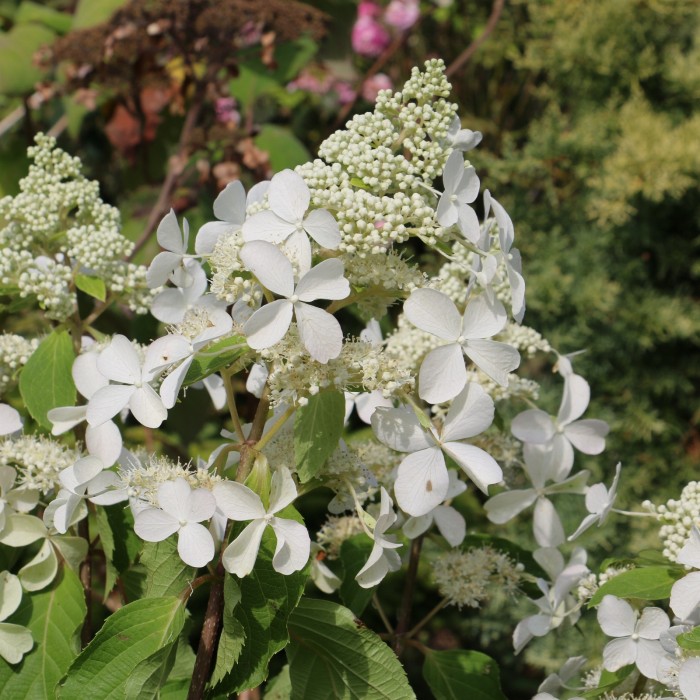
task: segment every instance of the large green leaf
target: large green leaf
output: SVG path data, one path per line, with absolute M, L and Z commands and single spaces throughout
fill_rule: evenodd
M 290 129 L 270 124 L 262 125 L 259 133 L 254 139 L 256 146 L 269 154 L 270 163 L 274 171 L 278 172 L 287 168 L 292 168 L 310 160 L 310 153 L 298 138 L 294 135 Z
M 15 24 L 35 23 L 42 24 L 60 34 L 62 34 L 70 30 L 72 25 L 72 17 L 69 13 L 62 12 L 45 5 L 29 0 L 22 0 L 13 18 Z
M 196 570 L 182 561 L 177 551 L 177 544 L 174 536 L 160 542 L 154 543 L 145 542 L 138 565 L 145 570 L 145 576 L 142 583 L 140 597 L 147 598 L 156 598 L 173 595 L 178 596 L 195 577 Z
M 187 386 L 203 379 L 231 364 L 250 351 L 243 336 L 232 336 L 208 345 L 203 352 L 195 357 L 186 374 L 183 386 Z
M 287 663 L 282 669 L 279 674 L 269 681 L 266 685 L 264 695 L 264 700 L 290 700 L 291 694 L 291 682 L 289 674 L 289 666 Z
M 55 37 L 54 32 L 41 24 L 18 24 L 8 32 L 0 34 L 0 94 L 7 95 L 24 95 L 32 92 L 35 84 L 43 78 L 43 71 L 38 68 L 33 59 L 35 52 L 41 47 L 52 43 Z
M 301 597 L 308 577 L 307 569 L 287 576 L 277 573 L 272 567 L 272 558 L 275 548 L 275 537 L 269 527 L 264 533 L 259 555 L 253 573 L 240 580 L 241 602 L 235 607 L 235 616 L 243 627 L 245 642 L 243 649 L 233 669 L 215 689 L 217 693 L 231 693 L 260 685 L 267 678 L 269 661 L 273 655 L 285 647 L 289 639 L 287 624 L 289 616 Z
M 661 600 L 669 597 L 674 583 L 684 575 L 684 570 L 667 566 L 649 566 L 651 567 L 638 568 L 623 572 L 617 575 L 599 588 L 592 597 L 589 603 L 589 607 L 597 606 L 602 600 L 604 596 L 609 594 L 628 599 L 634 598 L 646 600 Z
M 371 599 L 375 588 L 362 588 L 355 579 L 356 574 L 365 566 L 374 544 L 366 534 L 357 534 L 341 543 L 340 558 L 343 569 L 342 583 L 339 589 L 339 593 L 343 602 L 355 615 L 360 616 Z
M 175 597 L 140 599 L 123 607 L 110 616 L 91 642 L 73 662 L 64 681 L 59 688 L 59 697 L 69 700 L 82 696 L 87 690 L 93 698 L 127 698 L 126 689 L 135 683 L 130 680 L 135 673 L 145 683 L 155 672 L 150 662 L 167 664 L 168 653 L 176 644 L 185 620 L 185 611 L 181 600 Z
M 291 700 L 352 700 L 359 698 L 366 700 L 408 700 L 415 697 L 401 663 L 389 647 L 346 608 L 330 601 L 304 598 L 289 618 L 290 645 L 287 650 L 292 688 Z
M 15 700 L 42 700 L 55 697 L 55 687 L 79 652 L 78 634 L 86 614 L 84 592 L 77 575 L 67 567 L 62 567 L 51 588 L 32 594 L 25 593 L 21 603 L 11 622 L 26 626 L 31 630 L 35 645 L 31 652 L 24 656 L 22 663 L 11 666 L 0 658 L 0 697 Z
M 473 700 L 507 700 L 501 689 L 498 666 L 492 658 L 480 652 L 464 650 L 452 650 L 448 651 L 431 651 L 427 654 L 423 668 L 423 675 L 431 690 L 437 700 L 462 700 L 466 698 Z
M 211 680 L 212 685 L 218 684 L 233 668 L 240 655 L 245 642 L 245 631 L 241 622 L 235 615 L 236 609 L 241 600 L 241 590 L 233 576 L 227 574 L 224 583 L 224 602 L 222 630 L 218 643 L 216 661 Z
M 19 388 L 28 411 L 41 426 L 50 430 L 52 426 L 46 415 L 49 410 L 61 406 L 73 406 L 76 399 L 76 391 L 71 372 L 75 355 L 70 335 L 67 331 L 52 331 L 40 344 L 28 360 L 20 375 Z
M 327 459 L 337 447 L 343 430 L 345 409 L 345 401 L 342 393 L 331 391 L 322 391 L 314 396 L 310 397 L 308 403 L 297 411 L 294 426 L 294 447 L 297 472 L 301 481 L 306 482 L 315 477 Z

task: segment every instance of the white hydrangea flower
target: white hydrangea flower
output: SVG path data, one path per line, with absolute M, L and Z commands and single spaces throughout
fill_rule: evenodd
M 508 319 L 502 304 L 496 300 L 491 304 L 483 294 L 471 300 L 461 316 L 453 301 L 446 295 L 433 289 L 423 288 L 414 291 L 404 304 L 404 315 L 416 327 L 449 342 L 429 352 L 421 366 L 419 376 L 419 395 L 429 403 L 441 403 L 454 397 L 463 389 L 467 381 L 467 373 L 463 357 L 463 353 L 481 370 L 501 386 L 508 386 L 508 373 L 517 368 L 520 361 L 519 353 L 511 346 L 488 339 L 503 330 Z
M 122 448 L 122 437 L 118 427 L 113 421 L 108 420 L 103 423 L 95 426 L 88 424 L 85 434 L 86 447 L 89 453 L 97 457 L 106 465 L 113 465 L 118 458 Z M 89 401 L 98 390 L 109 385 L 109 381 L 97 368 L 98 353 L 94 351 L 88 351 L 75 358 L 72 368 L 72 376 L 78 392 Z M 76 425 L 87 419 L 87 405 L 71 407 L 59 407 L 49 410 L 47 414 L 48 419 L 53 423 L 52 435 L 60 435 L 71 429 Z
M 549 467 L 550 462 L 547 454 L 540 449 L 531 447 L 524 451 L 524 463 L 523 468 L 534 487 L 526 489 L 515 489 L 502 492 L 489 499 L 484 505 L 489 521 L 499 524 L 504 524 L 534 503 L 533 529 L 536 541 L 540 547 L 557 547 L 565 542 L 565 534 L 561 520 L 548 496 L 562 493 L 575 494 L 585 494 L 589 472 L 584 470 L 567 479 L 560 479 Z M 549 480 L 554 481 L 547 486 Z
M 308 236 L 314 239 L 322 248 L 337 249 L 340 243 L 340 232 L 336 221 L 330 212 L 325 209 L 314 209 L 307 214 L 311 198 L 309 189 L 301 176 L 293 171 L 286 169 L 276 174 L 271 180 L 268 191 L 269 210 L 260 212 L 245 220 L 242 227 L 243 237 L 246 242 L 255 241 L 266 241 L 277 245 L 281 244 L 290 257 L 300 262 L 302 266 L 302 272 L 306 272 L 305 261 L 311 260 L 311 248 Z
M 501 468 L 492 457 L 482 449 L 458 441 L 473 437 L 487 429 L 493 420 L 494 403 L 479 385 L 470 382 L 452 403 L 440 430 L 431 427 L 429 431 L 424 429 L 414 411 L 406 407 L 396 409 L 378 408 L 372 417 L 372 427 L 378 439 L 394 450 L 411 453 L 399 464 L 394 490 L 399 506 L 407 513 L 414 516 L 425 515 L 445 500 L 450 482 L 443 452 L 452 458 L 481 490 L 487 493 L 489 485 L 497 483 L 503 478 Z
M 481 132 L 462 128 L 459 117 L 456 114 L 449 126 L 445 140 L 445 145 L 459 151 L 466 152 L 478 146 L 482 140 L 483 136 Z
M 115 335 L 108 346 L 101 352 L 97 360 L 97 368 L 102 375 L 115 383 L 103 387 L 95 392 L 88 401 L 86 414 L 89 425 L 100 426 L 121 411 L 128 407 L 136 420 L 146 427 L 157 428 L 167 417 L 167 411 L 161 398 L 150 384 L 155 378 L 157 371 L 163 364 L 157 341 L 148 348 L 143 363 L 132 343 L 124 335 Z
M 230 520 L 241 521 L 251 520 L 237 538 L 227 546 L 222 556 L 222 562 L 225 569 L 241 578 L 247 575 L 253 570 L 264 531 L 270 525 L 278 540 L 272 562 L 273 568 L 281 574 L 288 575 L 303 568 L 309 559 L 310 549 L 310 539 L 306 526 L 294 520 L 277 517 L 275 514 L 293 503 L 297 496 L 296 486 L 289 470 L 284 468 L 275 471 L 272 477 L 269 506 L 266 510 L 259 495 L 241 483 L 226 481 L 216 484 L 213 490 L 219 510 Z
M 607 644 L 603 651 L 603 665 L 605 669 L 614 672 L 627 665 L 635 664 L 640 672 L 648 678 L 658 680 L 658 665 L 665 652 L 659 641 L 659 636 L 671 627 L 668 617 L 662 609 L 655 607 L 645 607 L 641 616 L 624 600 L 612 595 L 605 595 L 598 608 L 597 619 L 604 633 L 615 638 Z
M 403 545 L 397 543 L 393 537 L 385 535 L 386 531 L 393 526 L 397 519 L 392 507 L 393 503 L 385 489 L 381 487 L 381 495 L 380 510 L 373 531 L 373 537 L 374 543 L 373 548 L 367 561 L 354 578 L 362 588 L 371 588 L 379 584 L 389 572 L 398 570 L 401 566 L 401 560 L 399 555 L 395 550 Z
M 325 260 L 304 274 L 295 286 L 292 264 L 275 246 L 264 241 L 254 241 L 245 245 L 241 252 L 241 259 L 263 285 L 272 292 L 283 297 L 265 305 L 253 313 L 245 323 L 243 329 L 250 347 L 258 350 L 268 348 L 279 342 L 286 335 L 294 314 L 301 340 L 312 358 L 323 364 L 341 353 L 343 333 L 339 323 L 331 314 L 308 303 L 320 299 L 340 300 L 350 295 L 350 285 L 343 275 L 343 262 L 336 258 Z
M 586 491 L 585 502 L 589 515 L 585 516 L 582 522 L 573 534 L 568 537 L 568 541 L 574 540 L 597 521 L 599 527 L 605 522 L 614 505 L 617 494 L 617 490 L 621 469 L 621 463 L 616 464 L 616 472 L 611 486 L 609 490 L 601 483 L 590 486 Z
M 168 287 L 156 295 L 151 306 L 151 312 L 154 317 L 164 323 L 176 324 L 181 322 L 188 310 L 196 307 L 225 309 L 226 303 L 207 293 L 207 279 L 204 270 L 198 266 L 188 268 L 192 278 L 191 285 L 183 287 Z
M 525 443 L 545 445 L 550 449 L 553 463 L 557 464 L 560 472 L 565 476 L 570 472 L 574 459 L 573 447 L 586 454 L 592 455 L 600 454 L 605 448 L 605 437 L 609 431 L 609 427 L 605 421 L 594 419 L 578 420 L 588 407 L 590 396 L 590 388 L 584 377 L 573 374 L 565 377 L 564 388 L 561 404 L 556 419 L 540 409 L 529 409 L 519 414 L 512 420 L 511 429 L 514 436 Z
M 204 566 L 213 559 L 215 552 L 214 540 L 208 529 L 200 523 L 213 517 L 216 507 L 216 500 L 211 492 L 202 488 L 193 490 L 184 478 L 178 478 L 173 481 L 162 483 L 157 491 L 158 508 L 146 507 L 137 513 L 134 520 L 134 530 L 141 539 L 151 542 L 159 542 L 176 533 L 178 534 L 178 553 L 183 562 L 195 568 Z
M 436 213 L 437 219 L 441 226 L 447 227 L 457 224 L 461 232 L 471 243 L 478 244 L 480 237 L 480 224 L 475 211 L 468 205 L 476 199 L 479 191 L 480 182 L 475 170 L 471 165 L 465 168 L 464 158 L 459 150 L 454 150 L 448 158 L 442 174 L 444 190 L 438 202 Z

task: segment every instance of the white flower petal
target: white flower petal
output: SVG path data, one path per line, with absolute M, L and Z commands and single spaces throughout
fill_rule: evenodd
M 693 525 L 690 536 L 683 547 L 677 555 L 676 562 L 690 566 L 696 569 L 700 569 L 700 531 L 696 525 Z
M 213 494 L 220 511 L 230 520 L 241 521 L 264 518 L 266 514 L 265 509 L 259 496 L 249 488 L 237 482 L 223 481 L 214 485 Z
M 136 391 L 136 387 L 132 385 L 108 385 L 99 390 L 91 397 L 87 406 L 86 415 L 88 423 L 92 426 L 98 426 L 110 420 L 129 405 L 132 394 Z
M 420 516 L 412 516 L 408 518 L 403 525 L 402 530 L 405 536 L 411 539 L 415 539 L 427 531 L 433 523 L 433 513 L 431 512 Z
M 170 409 L 174 407 L 177 401 L 177 398 L 188 371 L 194 359 L 193 355 L 183 362 L 165 378 L 161 384 L 159 393 L 164 405 L 166 409 Z
M 207 528 L 198 523 L 189 523 L 180 528 L 178 535 L 178 553 L 183 562 L 195 568 L 203 567 L 213 559 L 215 552 L 215 548 L 214 541 L 211 534 Z
M 468 204 L 462 204 L 458 209 L 458 217 L 457 222 L 459 230 L 466 239 L 475 245 L 479 242 L 481 232 L 479 220 L 475 211 Z M 478 185 L 478 177 L 477 179 L 477 187 Z
M 434 447 L 407 455 L 398 467 L 397 476 L 394 486 L 394 492 L 399 506 L 407 513 L 414 516 L 418 516 L 426 514 L 444 501 L 449 484 L 449 479 L 444 457 L 439 448 Z
M 674 583 L 671 591 L 670 606 L 675 615 L 682 620 L 688 619 L 700 604 L 700 572 L 692 572 Z
M 458 547 L 462 542 L 466 534 L 466 523 L 463 516 L 453 507 L 445 506 L 438 506 L 433 513 L 435 522 L 439 530 L 442 535 L 452 547 Z
M 310 540 L 307 528 L 303 524 L 289 519 L 273 518 L 270 524 L 277 538 L 275 553 L 272 562 L 273 568 L 278 572 L 284 575 L 289 575 L 304 568 L 309 558 L 310 550 Z
M 340 243 L 341 239 L 340 231 L 336 220 L 330 212 L 324 209 L 315 209 L 310 212 L 303 223 L 304 228 L 307 232 L 321 247 L 333 250 L 337 249 Z
M 192 490 L 186 479 L 179 477 L 171 481 L 164 482 L 157 488 L 158 504 L 161 509 L 179 521 L 186 521 L 189 512 Z
M 198 523 L 212 518 L 217 507 L 217 502 L 212 492 L 203 488 L 193 489 L 190 495 L 189 502 L 189 509 L 187 513 L 186 518 L 189 523 Z
M 451 343 L 434 349 L 426 355 L 421 365 L 419 375 L 419 394 L 421 398 L 430 403 L 442 403 L 456 396 L 465 386 L 467 379 L 467 373 L 461 346 L 457 343 Z
M 238 180 L 227 184 L 214 201 L 213 208 L 214 215 L 222 221 L 241 226 L 245 218 L 246 204 L 246 194 L 242 183 Z
M 216 246 L 220 237 L 224 234 L 229 232 L 233 232 L 239 227 L 225 220 L 223 221 L 215 221 L 206 223 L 202 225 L 197 234 L 195 241 L 195 252 L 199 255 L 208 255 L 212 253 Z
M 448 442 L 443 444 L 443 450 L 452 457 L 481 491 L 488 495 L 488 486 L 502 481 L 503 477 L 502 471 L 499 465 L 490 455 L 480 448 L 457 442 Z
M 250 347 L 257 350 L 268 348 L 279 342 L 286 334 L 291 322 L 294 308 L 292 303 L 286 299 L 279 299 L 263 306 L 252 314 L 243 327 L 247 342 Z
M 649 640 L 658 640 L 660 635 L 669 629 L 670 623 L 667 615 L 662 609 L 655 607 L 646 607 L 643 610 L 636 630 L 640 637 Z
M 288 297 L 294 293 L 294 276 L 291 263 L 277 247 L 265 241 L 256 240 L 245 244 L 238 255 L 248 270 L 252 272 L 262 285 L 277 295 Z
M 77 406 L 75 407 L 60 407 L 52 409 L 47 412 L 47 418 L 53 423 L 51 434 L 56 436 L 60 435 L 86 419 L 87 406 Z M 1 428 L 0 435 L 7 434 L 21 428 L 21 422 L 19 422 L 19 428 L 15 428 L 15 430 L 8 430 L 6 434 Z M 2 421 L 2 408 L 11 408 L 0 403 L 0 425 Z M 17 414 L 17 420 L 19 421 L 19 414 L 15 411 Z M 16 423 L 9 426 L 15 427 Z
M 157 254 L 149 266 L 146 277 L 146 281 L 149 288 L 153 289 L 165 285 L 172 274 L 179 266 L 182 260 L 182 256 L 176 253 L 166 251 Z
M 559 516 L 551 501 L 545 497 L 541 497 L 536 500 L 533 521 L 533 530 L 536 541 L 540 547 L 557 547 L 565 542 L 565 535 L 561 521 Z
M 507 320 L 507 315 L 501 302 L 497 300 L 489 301 L 486 295 L 482 294 L 469 302 L 464 313 L 461 335 L 468 340 L 489 338 L 497 334 L 505 327 Z
M 455 342 L 460 335 L 462 326 L 462 320 L 455 304 L 448 296 L 438 291 L 427 288 L 421 288 L 413 291 L 404 304 L 403 310 L 405 316 L 413 325 L 422 330 L 445 340 Z
M 275 244 L 280 244 L 297 230 L 297 226 L 293 223 L 282 219 L 270 210 L 266 210 L 255 214 L 244 221 L 242 228 L 242 233 L 244 241 L 248 242 L 257 241 L 263 241 Z
M 297 496 L 297 491 L 296 486 L 290 472 L 287 468 L 282 467 L 273 473 L 271 481 L 271 486 L 268 513 L 277 513 L 293 503 Z
M 157 231 L 157 240 L 159 244 L 164 250 L 182 254 L 186 252 L 186 240 L 183 240 L 183 234 L 180 229 L 176 215 L 172 207 L 168 214 L 166 214 L 159 224 Z
M 678 675 L 678 679 L 679 689 L 687 700 L 700 700 L 700 658 L 694 657 L 684 661 Z
M 636 664 L 641 673 L 649 679 L 658 680 L 658 669 L 659 663 L 665 655 L 663 648 L 659 642 L 655 640 L 643 639 L 638 639 L 637 648 Z
M 342 349 L 343 337 L 342 329 L 336 318 L 324 310 L 298 301 L 294 306 L 295 315 L 300 338 L 303 344 L 313 359 L 323 364 L 339 356 Z
M 109 380 L 125 384 L 135 384 L 141 381 L 142 373 L 139 357 L 132 343 L 124 335 L 115 335 L 108 346 L 100 352 L 96 364 L 98 371 Z
M 87 352 L 80 355 L 74 360 L 71 372 L 74 382 L 79 393 L 88 400 L 97 390 L 108 385 L 109 380 L 98 368 L 98 361 L 99 353 L 95 352 Z
M 0 621 L 2 621 L 14 613 L 21 603 L 22 593 L 22 587 L 20 581 L 17 576 L 7 571 L 2 571 L 0 574 Z
M 607 635 L 613 637 L 628 637 L 635 632 L 637 617 L 636 613 L 626 601 L 612 595 L 605 595 L 603 599 L 598 607 L 597 618 L 603 632 Z
M 273 176 L 268 191 L 268 200 L 272 211 L 286 221 L 296 223 L 301 221 L 303 216 L 307 210 L 310 202 L 310 190 L 300 175 L 289 169 L 285 169 Z
M 542 444 L 546 443 L 551 440 L 555 433 L 555 428 L 551 416 L 543 411 L 538 409 L 529 409 L 517 415 L 513 420 L 511 424 L 511 432 L 518 439 L 525 443 Z
M 309 302 L 319 299 L 338 300 L 346 298 L 350 293 L 349 282 L 344 277 L 344 263 L 335 257 L 321 262 L 306 273 L 300 280 L 294 292 L 302 302 Z
M 466 342 L 463 346 L 465 354 L 471 359 L 478 368 L 503 387 L 507 387 L 509 381 L 508 374 L 520 365 L 520 353 L 513 347 L 507 344 L 496 341 L 479 339 L 473 339 Z
M 631 664 L 635 662 L 637 655 L 637 644 L 628 637 L 611 640 L 605 647 L 603 651 L 603 667 L 607 670 L 613 672 L 618 670 L 623 667 Z
M 372 416 L 371 422 L 376 438 L 392 449 L 402 452 L 413 452 L 431 447 L 435 444 L 422 427 L 415 413 L 412 408 L 405 406 L 398 408 L 377 408 Z
M 557 418 L 558 425 L 566 425 L 578 419 L 585 411 L 588 406 L 590 398 L 590 387 L 587 381 L 579 375 L 572 374 L 565 377 L 564 389 L 561 403 Z
M 362 393 L 356 396 L 354 403 L 359 417 L 365 424 L 371 424 L 371 418 L 377 407 L 392 407 L 392 403 L 390 399 L 385 398 L 381 390 L 377 390 L 367 393 Z
M 493 400 L 479 384 L 469 382 L 454 400 L 449 409 L 442 428 L 441 437 L 443 441 L 454 441 L 473 437 L 485 431 L 492 424 L 495 411 Z
M 34 644 L 31 631 L 25 627 L 10 623 L 0 623 L 0 657 L 4 658 L 9 664 L 18 664 L 22 659 L 23 655 L 27 653 L 32 649 Z
M 180 288 L 166 288 L 155 297 L 150 309 L 151 313 L 155 318 L 164 323 L 173 324 L 180 323 L 184 317 L 188 307 L 187 302 Z
M 280 244 L 280 250 L 291 263 L 297 272 L 297 276 L 302 276 L 310 270 L 312 262 L 312 250 L 309 238 L 305 231 L 296 229 Z
M 248 524 L 237 538 L 227 546 L 222 556 L 222 564 L 227 571 L 241 578 L 247 575 L 252 571 L 256 561 L 262 536 L 267 524 L 265 520 L 257 519 Z
M 523 490 L 518 490 L 506 491 L 498 494 L 489 499 L 484 505 L 489 520 L 497 524 L 503 524 L 507 522 L 534 503 L 537 498 L 537 492 L 533 489 L 527 489 Z
M 592 455 L 596 455 L 602 453 L 605 448 L 605 437 L 609 431 L 609 426 L 605 421 L 593 419 L 575 421 L 564 428 L 564 433 L 569 440 L 577 449 L 585 454 Z
M 141 539 L 151 542 L 158 542 L 166 539 L 177 531 L 180 527 L 179 521 L 171 515 L 158 508 L 148 507 L 136 514 L 134 521 L 134 531 Z
M 143 384 L 140 388 L 136 388 L 131 395 L 129 402 L 129 407 L 135 419 L 145 427 L 154 428 L 158 428 L 167 417 L 167 411 L 161 398 L 149 384 Z

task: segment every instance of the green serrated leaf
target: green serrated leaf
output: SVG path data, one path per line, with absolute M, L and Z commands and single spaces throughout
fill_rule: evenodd
M 632 672 L 636 667 L 633 663 L 614 672 L 603 669 L 599 680 L 598 687 L 581 693 L 582 697 L 587 698 L 594 698 L 608 691 L 612 690 L 622 683 Z
M 104 302 L 106 298 L 106 288 L 104 280 L 98 277 L 94 277 L 81 274 L 75 276 L 75 286 L 80 290 L 92 297 Z
M 79 652 L 78 634 L 86 614 L 84 592 L 77 575 L 63 566 L 50 588 L 31 594 L 24 593 L 20 606 L 12 618 L 12 622 L 30 628 L 34 641 L 34 647 L 19 665 L 9 665 L 0 657 L 0 688 L 2 697 L 15 700 L 42 700 L 55 697 L 55 687 Z
M 196 570 L 182 561 L 177 552 L 177 544 L 174 536 L 160 542 L 153 543 L 145 542 L 140 559 L 140 563 L 145 569 L 146 573 L 141 596 L 143 598 L 157 598 L 174 595 L 179 595 L 195 577 Z
M 76 398 L 76 391 L 71 372 L 75 355 L 71 338 L 67 331 L 54 331 L 43 340 L 24 366 L 20 375 L 19 386 L 21 395 L 30 414 L 42 427 L 51 430 L 52 424 L 47 417 L 47 411 L 60 406 L 74 406 Z
M 685 574 L 681 569 L 668 566 L 651 566 L 622 572 L 601 586 L 592 597 L 588 604 L 589 608 L 597 606 L 602 600 L 604 596 L 608 594 L 627 599 L 635 598 L 645 600 L 661 600 L 669 597 L 674 583 Z
M 121 608 L 109 616 L 95 637 L 74 661 L 69 669 L 64 681 L 59 687 L 58 697 L 68 700 L 83 696 L 87 688 L 94 698 L 135 697 L 127 695 L 126 690 L 134 673 L 143 668 L 142 663 L 162 651 L 174 646 L 185 622 L 185 610 L 181 600 L 175 597 L 165 597 L 137 600 Z
M 243 336 L 231 336 L 207 346 L 203 352 L 195 357 L 186 374 L 183 386 L 187 386 L 205 378 L 238 360 L 250 350 Z
M 466 698 L 473 700 L 507 700 L 501 689 L 498 664 L 490 657 L 480 652 L 464 650 L 451 650 L 449 651 L 431 651 L 427 654 L 423 668 L 423 676 L 437 700 L 462 700 Z
M 373 543 L 367 535 L 357 534 L 342 543 L 340 551 L 340 559 L 343 569 L 342 583 L 339 589 L 339 593 L 342 601 L 355 615 L 360 616 L 371 599 L 374 592 L 374 588 L 363 588 L 355 581 L 355 576 L 366 563 L 373 547 Z
M 133 517 L 129 508 L 125 509 L 121 503 L 111 506 L 98 507 L 95 514 L 95 524 L 105 556 L 106 564 L 106 572 L 104 598 L 111 592 L 119 575 L 128 569 L 137 555 L 142 545 L 142 541 L 135 535 L 133 528 Z
M 342 393 L 331 391 L 322 391 L 309 398 L 308 404 L 297 411 L 294 426 L 294 449 L 298 475 L 302 484 L 315 477 L 327 459 L 337 447 L 343 430 L 345 409 L 345 401 Z
M 391 649 L 345 607 L 330 601 L 304 598 L 289 618 L 290 643 L 287 649 L 292 689 L 291 700 L 354 700 L 359 697 L 365 700 L 408 700 L 415 697 L 406 677 L 403 667 Z
M 212 686 L 217 685 L 232 669 L 241 654 L 245 641 L 245 631 L 241 622 L 235 616 L 235 610 L 241 600 L 241 589 L 232 575 L 226 575 L 224 582 L 224 602 L 222 631 L 218 642 L 217 655 L 214 670 L 210 681 Z
M 264 533 L 256 565 L 251 574 L 240 580 L 241 602 L 235 609 L 235 616 L 243 627 L 246 641 L 242 651 L 233 669 L 216 688 L 217 693 L 231 693 L 260 685 L 267 678 L 269 662 L 273 655 L 285 647 L 289 639 L 287 624 L 290 613 L 298 603 L 308 578 L 308 569 L 287 576 L 277 573 L 272 567 L 272 559 L 275 549 L 276 538 L 269 527 Z
M 175 660 L 177 644 L 172 643 L 159 650 L 139 663 L 131 673 L 124 687 L 124 697 L 129 698 L 137 698 L 141 700 L 155 700 L 159 695 L 159 690 L 165 683 Z

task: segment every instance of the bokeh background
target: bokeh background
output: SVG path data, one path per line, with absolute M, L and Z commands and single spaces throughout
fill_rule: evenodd
M 137 261 L 148 261 L 156 251 L 153 228 L 171 205 L 195 229 L 210 218 L 213 199 L 230 180 L 241 179 L 246 186 L 312 158 L 320 142 L 355 113 L 370 110 L 378 89 L 400 87 L 414 66 L 433 56 L 445 59 L 464 127 L 483 132 L 483 142 L 470 156 L 483 182 L 512 214 L 527 281 L 527 324 L 541 331 L 560 352 L 587 351 L 576 358 L 576 369 L 590 381 L 593 397 L 590 414 L 608 421 L 612 428 L 606 453 L 584 465 L 609 484 L 616 461 L 624 465 L 619 507 L 637 511 L 645 498 L 661 504 L 700 474 L 700 352 L 700 256 L 700 4 L 695 0 L 383 0 L 374 2 L 263 0 L 0 0 L 0 195 L 15 194 L 28 165 L 26 150 L 39 130 L 57 135 L 61 147 L 82 159 L 88 177 L 99 180 L 103 198 L 121 209 L 125 234 L 138 243 Z M 510 657 L 510 622 L 496 603 L 481 613 L 442 612 L 430 632 L 432 646 L 480 648 L 500 660 Z M 656 526 L 647 521 L 618 519 L 588 539 L 594 560 L 657 546 Z M 567 650 L 553 639 L 535 644 L 503 674 L 507 697 L 529 697 L 543 668 L 554 668 Z M 557 384 L 551 377 L 552 357 L 542 357 L 524 369 L 543 383 L 543 405 L 555 412 Z M 155 320 L 112 318 L 104 323 L 131 324 L 127 332 L 142 338 L 154 336 Z M 181 416 L 177 441 L 180 446 L 200 440 L 205 427 Z M 2 315 L 5 330 L 22 322 Z

